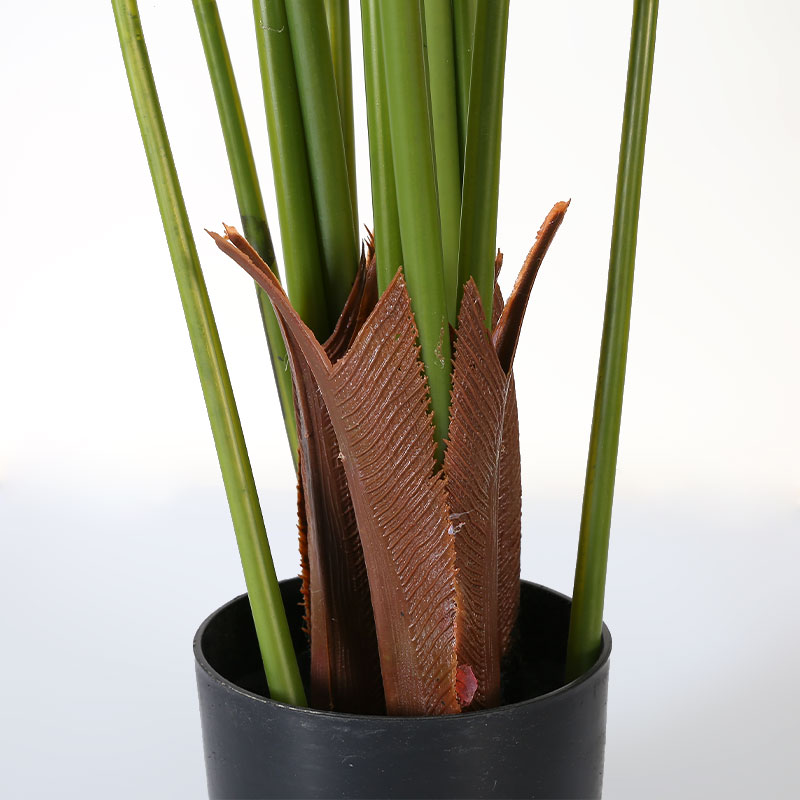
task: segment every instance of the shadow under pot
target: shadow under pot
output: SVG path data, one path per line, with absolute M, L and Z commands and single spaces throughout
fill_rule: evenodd
M 270 700 L 247 596 L 242 595 L 214 612 L 200 627 L 193 641 L 209 795 L 213 798 L 599 798 L 602 792 L 608 676 L 612 636 L 604 625 L 601 652 L 595 664 L 577 680 L 562 685 L 571 600 L 545 587 L 522 581 L 516 651 L 504 674 L 504 694 L 508 704 L 492 709 L 438 717 L 363 716 L 301 708 Z M 300 579 L 280 583 L 301 673 L 308 677 L 308 645 L 302 629 Z

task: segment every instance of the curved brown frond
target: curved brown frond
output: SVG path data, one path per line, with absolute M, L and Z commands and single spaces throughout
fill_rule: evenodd
M 435 472 L 435 448 L 428 392 L 417 344 L 418 333 L 401 272 L 378 301 L 373 251 L 369 246 L 340 322 L 323 349 L 298 317 L 271 271 L 234 229 L 226 229 L 228 239 L 212 234 L 220 248 L 240 264 L 268 293 L 280 321 L 295 382 L 295 398 L 300 433 L 303 512 L 307 522 L 306 561 L 310 628 L 312 635 L 312 696 L 318 704 L 374 712 L 380 690 L 372 691 L 377 651 L 388 713 L 402 715 L 456 713 L 466 701 L 464 675 L 473 673 L 477 684 L 473 705 L 484 708 L 500 702 L 500 660 L 510 641 L 518 607 L 521 497 L 517 407 L 512 369 L 521 324 L 536 273 L 569 204 L 559 202 L 545 219 L 505 308 L 496 288 L 491 336 L 485 328 L 480 299 L 472 280 L 464 290 L 455 345 L 450 433 L 442 471 Z M 461 682 L 457 690 L 457 664 L 461 664 Z M 503 262 L 497 253 L 496 272 Z
M 531 290 L 540 266 L 555 235 L 565 216 L 569 203 L 561 201 L 555 204 L 543 222 L 537 234 L 537 239 L 528 254 L 499 320 L 494 329 L 492 339 L 503 369 L 508 375 L 512 365 L 521 327 Z
M 472 666 L 478 684 L 473 706 L 486 707 L 500 703 L 500 662 L 509 647 L 519 605 L 521 530 L 521 478 L 517 403 L 512 368 L 516 347 L 530 292 L 540 265 L 569 205 L 558 202 L 547 216 L 528 255 L 505 308 L 499 288 L 495 285 L 492 314 L 493 332 L 491 338 L 483 325 L 483 312 L 477 289 L 471 280 L 465 288 L 459 315 L 454 358 L 450 431 L 444 466 L 448 484 L 448 503 L 456 534 L 456 557 L 459 587 L 459 611 L 457 619 L 458 662 Z M 498 250 L 494 273 L 498 275 L 504 259 Z
M 293 378 L 300 450 L 300 492 L 302 506 L 299 510 L 304 599 L 306 606 L 306 622 L 311 644 L 310 702 L 313 707 L 357 713 L 382 713 L 384 705 L 376 636 L 365 564 L 354 513 L 334 431 L 315 378 L 304 365 L 305 360 L 294 339 L 285 337 Z M 324 346 L 324 351 L 333 357 L 344 352 L 357 331 L 365 295 L 371 296 L 370 281 L 374 282 L 374 268 L 371 277 L 362 260 L 353 288 L 335 330 Z M 225 228 L 229 240 L 214 235 L 215 241 L 229 255 L 254 275 L 265 276 L 266 264 L 234 228 Z
M 452 713 L 460 710 L 455 690 L 456 662 L 454 621 L 456 612 L 455 553 L 447 513 L 443 478 L 434 474 L 434 441 L 427 388 L 416 342 L 418 335 L 403 277 L 398 273 L 357 336 L 349 352 L 334 367 L 328 404 L 343 456 L 369 574 L 388 713 L 403 715 Z
M 294 375 L 312 376 L 327 410 L 340 450 L 336 457 L 344 466 L 364 554 L 374 612 L 387 712 L 399 715 L 454 713 L 460 711 L 456 690 L 455 616 L 456 612 L 455 551 L 447 510 L 443 477 L 434 473 L 434 440 L 427 388 L 416 342 L 418 335 L 402 275 L 398 275 L 375 306 L 347 352 L 334 365 L 295 312 L 272 274 L 229 241 L 215 235 L 218 246 L 240 264 L 267 292 L 281 322 Z
M 296 405 L 301 456 L 300 465 L 307 524 L 308 604 L 311 662 L 310 702 L 314 707 L 359 713 L 381 713 L 384 708 L 376 637 L 366 570 L 355 518 L 334 430 L 313 378 L 303 375 L 296 383 Z

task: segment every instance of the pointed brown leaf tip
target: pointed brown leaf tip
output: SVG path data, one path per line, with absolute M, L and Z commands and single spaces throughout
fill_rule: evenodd
M 367 263 L 374 260 L 375 254 L 375 240 L 374 233 L 367 225 L 363 225 L 367 235 L 365 241 L 367 249 Z
M 545 219 L 538 232 L 536 241 L 528 254 L 506 305 L 493 333 L 493 342 L 503 369 L 508 375 L 512 366 L 521 327 L 531 290 L 540 266 L 555 235 L 562 222 L 570 201 L 561 201 L 555 204 Z
M 363 254 L 354 282 L 343 309 L 335 325 L 333 332 L 324 345 L 326 351 L 332 363 L 344 354 L 349 346 L 356 332 L 360 307 L 366 285 L 366 271 L 365 260 Z
M 459 665 L 457 669 L 456 684 L 456 690 L 459 703 L 462 708 L 468 707 L 472 702 L 478 686 L 477 680 L 472 669 L 469 665 Z
M 498 249 L 495 261 L 495 280 L 497 280 L 502 269 L 503 261 L 503 253 Z
M 216 243 L 218 247 L 238 264 L 267 292 L 267 286 L 277 287 L 280 292 L 285 295 L 279 281 L 267 265 L 247 241 L 234 227 L 223 224 L 225 236 L 212 231 L 206 231 Z

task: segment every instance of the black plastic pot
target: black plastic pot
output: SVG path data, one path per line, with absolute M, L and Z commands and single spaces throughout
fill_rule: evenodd
M 602 791 L 608 675 L 612 636 L 604 626 L 602 653 L 593 667 L 578 679 L 562 687 L 562 678 L 570 602 L 565 596 L 535 584 L 523 582 L 516 660 L 507 668 L 503 686 L 507 704 L 495 709 L 443 717 L 405 718 L 349 715 L 292 707 L 269 699 L 246 594 L 217 610 L 201 625 L 193 641 L 209 792 L 211 798 L 599 798 Z M 298 578 L 280 584 L 298 657 L 307 675 L 307 645 L 301 629 L 300 582 Z

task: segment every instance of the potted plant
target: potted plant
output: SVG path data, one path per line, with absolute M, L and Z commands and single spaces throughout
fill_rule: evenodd
M 278 584 L 232 391 L 158 103 L 135 0 L 112 0 L 128 76 L 188 325 L 239 546 L 248 592 L 211 615 L 198 632 L 195 646 L 210 795 L 217 797 L 365 797 L 600 796 L 610 636 L 601 619 L 626 353 L 639 200 L 658 0 L 635 0 L 604 327 L 573 600 L 520 580 L 520 460 L 513 366 L 519 332 L 537 272 L 569 205 L 561 201 L 548 213 L 506 303 L 497 289 L 496 225 L 508 0 L 361 0 L 374 228 L 359 248 L 347 1 L 339 0 L 253 0 L 288 293 L 281 286 L 238 93 L 215 1 L 193 0 L 221 121 L 244 235 L 231 226 L 212 234 L 219 247 L 254 279 L 298 480 L 302 579 Z

